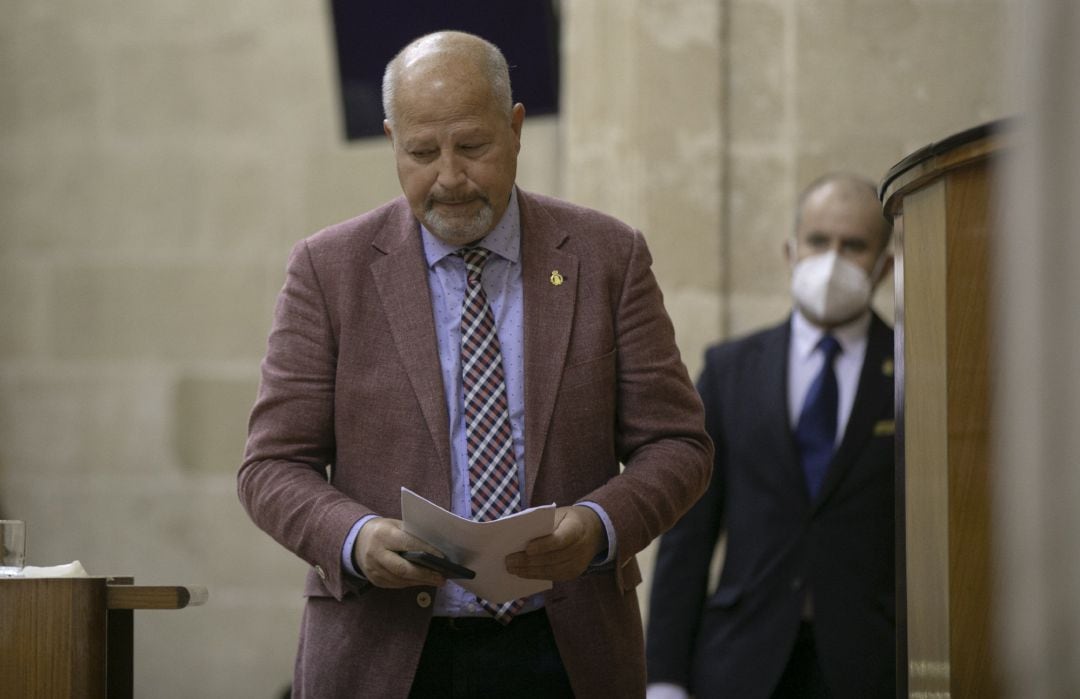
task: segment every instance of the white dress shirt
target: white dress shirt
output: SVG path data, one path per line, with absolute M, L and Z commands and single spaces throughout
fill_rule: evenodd
M 796 425 L 811 384 L 821 370 L 824 360 L 823 354 L 816 347 L 827 331 L 810 323 L 799 311 L 795 310 L 792 316 L 792 322 L 788 364 L 788 405 L 789 423 L 793 430 Z M 834 367 L 838 384 L 838 414 L 836 438 L 837 446 L 841 442 L 853 407 L 866 351 L 871 315 L 869 311 L 853 321 L 828 331 L 840 343 L 841 353 L 836 357 Z

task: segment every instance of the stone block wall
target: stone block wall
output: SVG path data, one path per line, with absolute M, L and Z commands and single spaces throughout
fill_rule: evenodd
M 321 227 L 372 207 L 399 193 L 390 150 L 381 139 L 349 143 L 342 140 L 329 19 L 326 5 L 239 1 L 60 3 L 5 0 L 0 28 L 0 355 L 0 513 L 28 520 L 30 563 L 48 565 L 80 559 L 92 574 L 130 574 L 140 582 L 208 585 L 208 605 L 177 612 L 142 612 L 136 618 L 136 695 L 272 697 L 290 681 L 305 566 L 251 525 L 235 497 L 235 480 L 274 299 L 291 243 Z M 608 210 L 645 231 L 687 363 L 696 375 L 705 343 L 782 317 L 787 304 L 781 250 L 796 190 L 822 168 L 853 167 L 876 179 L 909 150 L 1005 111 L 997 82 L 1003 0 L 567 0 L 562 3 L 564 61 L 562 117 L 526 120 L 520 172 L 521 186 Z
M 1003 91 L 1008 0 L 571 0 L 564 3 L 565 107 L 562 114 L 565 197 L 612 212 L 645 231 L 685 361 L 696 377 L 707 344 L 781 321 L 789 311 L 788 272 L 782 250 L 793 229 L 793 208 L 798 192 L 822 172 L 853 169 L 876 181 L 911 151 L 979 123 L 1015 113 Z M 875 306 L 888 319 L 892 319 L 892 287 L 885 282 L 876 293 Z M 639 557 L 647 576 L 638 593 L 645 606 L 653 555 L 652 546 Z

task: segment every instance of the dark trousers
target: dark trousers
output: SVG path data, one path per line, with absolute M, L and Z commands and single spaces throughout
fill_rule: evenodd
M 792 652 L 778 685 L 772 695 L 772 699 L 829 699 L 830 694 L 818 660 L 814 638 L 812 623 L 802 622 L 800 626 Z
M 518 616 L 505 626 L 491 618 L 452 619 L 443 617 L 433 617 L 410 693 L 411 698 L 444 697 L 462 698 L 475 697 L 573 697 L 567 673 L 561 659 L 545 612 L 542 609 Z

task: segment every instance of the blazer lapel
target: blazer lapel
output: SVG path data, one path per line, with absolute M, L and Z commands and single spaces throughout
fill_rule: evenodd
M 867 348 L 855 400 L 842 441 L 829 467 L 818 500 L 819 507 L 838 486 L 872 436 L 874 422 L 880 419 L 894 395 L 892 369 L 893 347 L 887 326 L 874 313 L 868 335 Z
M 575 313 L 579 267 L 579 261 L 576 256 L 559 249 L 568 237 L 538 203 L 519 189 L 518 193 L 521 216 L 521 251 L 524 306 L 525 400 L 525 450 L 526 496 L 531 499 L 545 445 L 568 349 Z
M 397 226 L 390 222 L 372 245 L 386 254 L 371 264 L 371 269 L 390 331 L 426 424 L 440 463 L 446 464 L 446 488 L 444 505 L 449 505 L 449 421 L 440 369 L 440 363 L 423 248 L 417 224 L 406 206 L 397 213 Z

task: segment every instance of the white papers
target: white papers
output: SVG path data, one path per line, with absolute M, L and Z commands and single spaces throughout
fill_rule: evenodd
M 554 529 L 555 504 L 534 507 L 494 521 L 478 522 L 463 518 L 444 509 L 402 486 L 401 491 L 401 503 L 403 527 L 406 532 L 421 539 L 442 551 L 450 560 L 470 568 L 477 573 L 473 580 L 455 579 L 455 583 L 491 602 L 500 603 L 546 590 L 552 587 L 552 581 L 523 579 L 506 572 L 504 559 L 508 554 L 523 550 L 528 541 L 551 533 Z
M 21 577 L 28 578 L 52 578 L 71 577 L 82 578 L 89 577 L 79 560 L 71 562 L 71 563 L 47 567 L 25 566 Z

